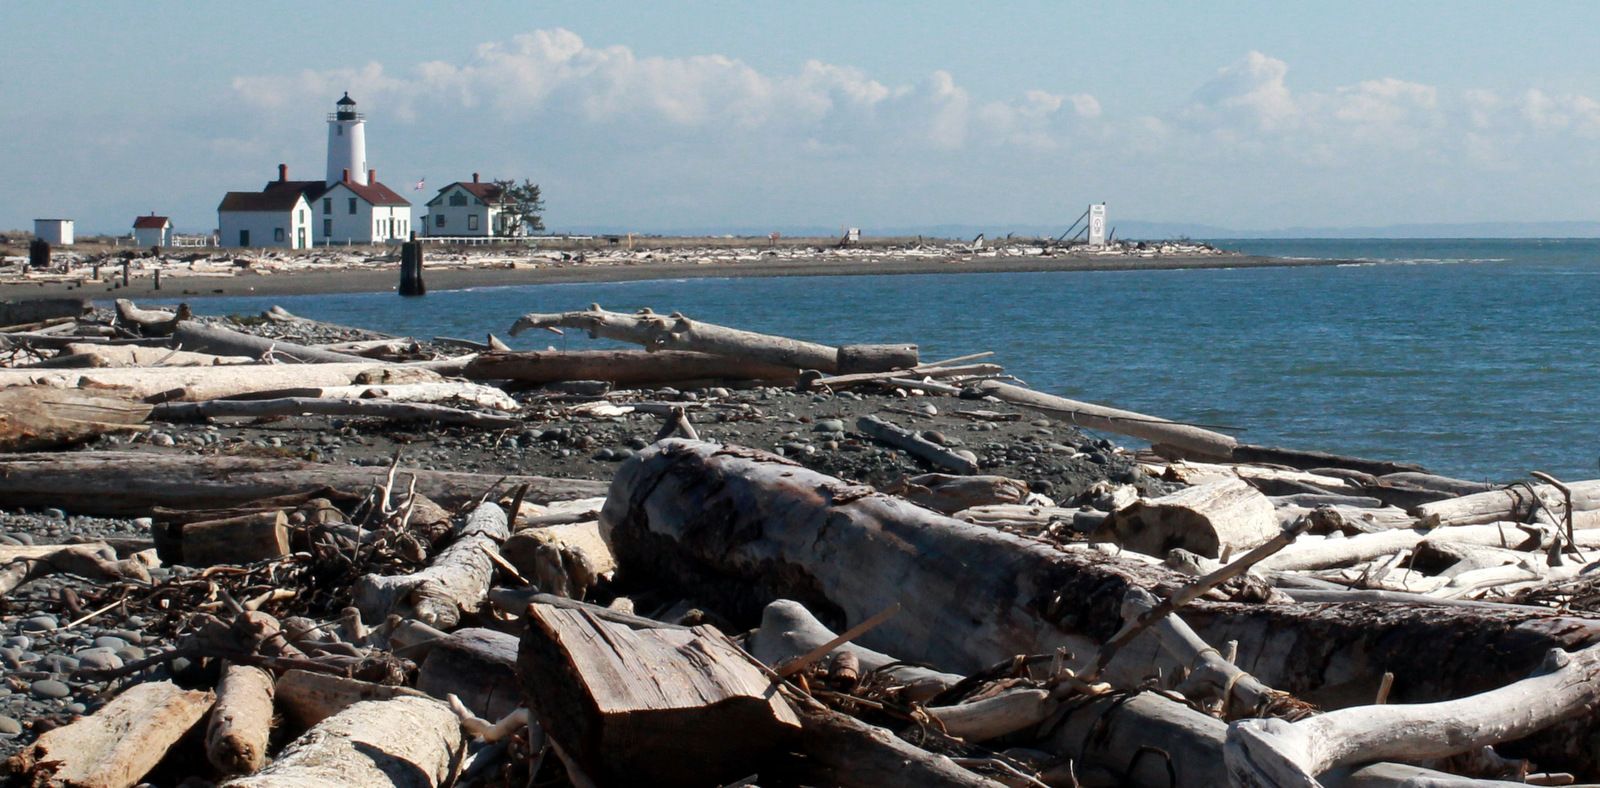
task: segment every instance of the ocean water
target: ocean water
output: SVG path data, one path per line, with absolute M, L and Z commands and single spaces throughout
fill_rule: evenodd
M 1437 472 L 1475 479 L 1509 480 L 1539 469 L 1567 479 L 1600 478 L 1600 352 L 1600 239 L 1511 240 L 1240 240 L 1220 244 L 1252 254 L 1362 261 L 1335 267 L 962 275 L 958 274 L 658 281 L 509 287 L 431 293 L 420 300 L 373 294 L 192 299 L 201 312 L 254 313 L 276 303 L 300 315 L 419 337 L 505 335 L 510 324 L 524 312 L 582 309 L 593 301 L 613 310 L 679 311 L 705 320 L 830 343 L 907 341 L 920 343 L 925 360 L 989 350 L 1006 369 L 1037 389 L 1189 422 L 1227 426 L 1246 442 L 1418 462 Z M 579 349 L 609 346 L 574 333 L 562 337 L 540 331 L 513 340 L 514 347 Z

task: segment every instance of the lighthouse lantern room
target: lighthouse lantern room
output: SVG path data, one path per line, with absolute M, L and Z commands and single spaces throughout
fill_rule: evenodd
M 346 93 L 336 103 L 336 111 L 328 116 L 328 134 L 326 182 L 331 185 L 342 181 L 345 173 L 349 173 L 350 180 L 361 185 L 367 185 L 368 173 L 364 129 L 364 116 L 356 110 L 356 102 Z

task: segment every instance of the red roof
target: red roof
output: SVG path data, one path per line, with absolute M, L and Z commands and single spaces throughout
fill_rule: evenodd
M 342 185 L 349 189 L 364 200 L 373 205 L 384 206 L 408 206 L 412 203 L 382 183 L 374 181 L 364 185 L 351 181 L 335 184 L 335 187 Z
M 452 185 L 459 185 L 487 204 L 498 201 L 504 190 L 501 186 L 490 182 L 458 182 Z
M 132 226 L 136 229 L 162 229 L 170 225 L 169 217 L 161 216 L 149 215 L 147 216 L 139 216 L 134 221 Z

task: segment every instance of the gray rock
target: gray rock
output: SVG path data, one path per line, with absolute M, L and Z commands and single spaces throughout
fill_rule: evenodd
M 155 433 L 150 436 L 150 441 L 152 445 L 160 447 L 170 447 L 175 445 L 176 441 L 171 435 L 164 433 Z
M 812 429 L 814 432 L 841 433 L 845 431 L 845 426 L 843 421 L 838 419 L 824 419 L 816 422 Z
M 19 721 L 7 716 L 0 716 L 0 735 L 9 736 L 14 736 L 19 735 L 22 731 L 22 727 Z
M 57 673 L 66 673 L 76 670 L 81 667 L 80 662 L 77 658 L 63 654 L 47 654 L 40 659 L 40 667 Z
M 23 620 L 19 625 L 19 630 L 23 632 L 42 632 L 55 630 L 59 625 L 56 616 L 49 614 L 40 614 Z
M 30 686 L 31 692 L 37 697 L 44 699 L 59 699 L 71 696 L 71 689 L 63 682 L 53 679 L 41 679 L 33 682 Z
M 144 649 L 134 646 L 129 646 L 116 650 L 115 653 L 120 659 L 129 662 L 137 661 L 146 658 L 146 653 Z
M 33 643 L 32 639 L 25 635 L 16 635 L 8 638 L 3 642 L 5 646 L 10 648 L 26 650 L 32 647 Z
M 101 648 L 111 651 L 129 646 L 130 642 L 124 638 L 118 636 L 106 635 L 102 635 L 93 640 L 94 647 Z
M 75 653 L 80 667 L 88 669 L 113 669 L 122 667 L 123 661 L 112 649 L 104 648 L 94 648 L 80 651 Z

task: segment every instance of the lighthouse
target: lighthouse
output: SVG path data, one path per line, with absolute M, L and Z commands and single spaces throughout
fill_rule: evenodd
M 328 116 L 328 137 L 326 183 L 331 185 L 341 182 L 347 175 L 350 181 L 362 185 L 368 184 L 368 166 L 364 130 L 364 116 L 356 110 L 356 102 L 346 93 L 336 103 L 336 111 Z

